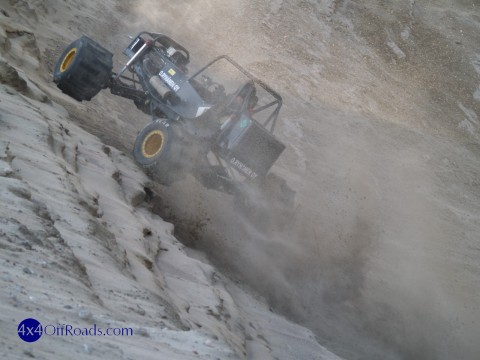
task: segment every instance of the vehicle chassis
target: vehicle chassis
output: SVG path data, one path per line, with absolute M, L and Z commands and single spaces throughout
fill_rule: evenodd
M 257 178 L 263 179 L 273 163 L 283 150 L 285 146 L 277 140 L 273 136 L 279 112 L 282 105 L 282 99 L 280 95 L 262 81 L 256 78 L 227 55 L 223 55 L 215 58 L 188 78 L 187 81 L 197 87 L 208 80 L 204 79 L 199 80 L 200 76 L 213 65 L 222 60 L 227 61 L 243 74 L 252 84 L 259 86 L 272 96 L 273 101 L 249 110 L 249 118 L 261 112 L 270 112 L 261 124 L 254 120 L 256 127 L 265 129 L 270 135 L 263 134 L 263 139 L 275 143 L 276 149 L 272 159 L 268 161 L 267 169 L 259 174 L 245 166 L 241 161 L 239 166 L 229 151 L 221 146 L 218 139 L 228 137 L 228 129 L 216 132 L 213 144 L 210 149 L 214 155 L 214 161 L 208 159 L 209 168 L 216 170 L 214 175 L 221 178 L 221 187 L 217 181 L 214 186 L 209 182 L 202 181 L 204 186 L 231 193 L 236 189 L 235 184 L 246 180 L 258 182 Z M 141 57 L 154 47 L 164 48 L 171 47 L 182 53 L 183 64 L 172 63 L 177 69 L 181 68 L 184 73 L 188 71 L 185 66 L 189 60 L 189 52 L 183 47 L 166 35 L 148 32 L 141 32 L 135 37 L 130 45 L 123 52 L 130 58 L 121 71 L 117 73 L 113 72 L 108 86 L 112 94 L 132 100 L 139 109 L 145 113 L 151 115 L 153 120 L 160 118 L 165 118 L 172 122 L 181 121 L 183 117 L 173 110 L 171 105 L 163 98 L 151 90 L 146 78 L 139 68 Z M 244 101 L 240 108 L 235 111 L 239 114 L 247 113 L 247 101 Z M 135 41 L 147 37 L 142 46 L 135 47 Z M 205 179 L 205 167 L 203 167 L 197 179 Z M 125 75 L 126 71 L 130 72 L 130 77 Z M 219 166 L 225 170 L 218 172 Z M 204 88 L 208 93 L 208 88 Z M 207 178 L 212 178 L 210 174 Z

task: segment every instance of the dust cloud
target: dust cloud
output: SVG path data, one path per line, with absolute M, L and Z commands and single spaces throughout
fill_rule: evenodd
M 319 342 L 346 359 L 476 359 L 480 351 L 478 339 L 480 332 L 480 263 L 478 254 L 480 154 L 478 115 L 480 111 L 477 92 L 480 85 L 476 45 L 480 42 L 480 16 L 477 3 L 465 1 L 428 3 L 416 1 L 403 1 L 394 3 L 339 0 L 303 1 L 257 1 L 183 0 L 172 2 L 156 0 L 119 0 L 111 11 L 122 15 L 123 23 L 113 22 L 107 13 L 105 27 L 91 27 L 86 20 L 80 29 L 114 50 L 116 66 L 124 61 L 121 51 L 128 41 L 125 35 L 147 30 L 167 34 L 191 51 L 193 71 L 220 54 L 228 54 L 283 95 L 284 101 L 276 134 L 288 147 L 272 170 L 282 176 L 296 192 L 295 215 L 278 227 L 275 208 L 268 214 L 274 219 L 258 225 L 238 212 L 231 196 L 204 189 L 191 177 L 168 188 L 155 187 L 159 195 L 152 204 L 153 210 L 175 224 L 177 234 L 189 245 L 205 251 L 214 262 L 245 286 L 253 288 L 268 300 L 272 308 L 314 330 Z M 79 121 L 111 144 L 130 150 L 137 130 L 148 121 L 127 102 L 102 94 L 91 103 L 93 110 L 75 111 Z
M 320 342 L 347 359 L 473 359 L 480 351 L 476 342 L 480 329 L 477 303 L 479 279 L 478 256 L 472 254 L 479 228 L 478 209 L 478 169 L 480 148 L 475 140 L 479 130 L 473 120 L 468 134 L 459 125 L 464 117 L 458 103 L 478 114 L 478 104 L 472 97 L 479 78 L 469 61 L 479 25 L 478 8 L 468 4 L 441 4 L 436 8 L 412 1 L 399 3 L 390 9 L 384 5 L 339 1 L 259 2 L 185 1 L 167 3 L 150 0 L 130 4 L 129 11 L 135 14 L 135 27 L 151 26 L 176 38 L 191 50 L 195 66 L 223 53 L 231 54 L 236 60 L 277 89 L 285 97 L 278 134 L 288 147 L 275 169 L 297 192 L 295 216 L 281 229 L 270 224 L 259 227 L 237 212 L 230 197 L 202 189 L 192 178 L 158 192 L 162 195 L 155 209 L 176 224 L 177 233 L 190 245 L 203 250 L 220 266 L 267 298 L 273 309 L 289 316 L 314 330 Z M 448 35 L 452 23 L 462 33 L 462 48 L 457 37 Z M 448 17 L 449 24 L 442 28 L 441 20 Z

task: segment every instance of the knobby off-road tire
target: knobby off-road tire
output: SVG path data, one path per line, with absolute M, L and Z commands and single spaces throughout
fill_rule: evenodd
M 87 100 L 91 100 L 99 91 L 108 87 L 112 72 L 113 64 L 112 58 L 113 54 L 94 41 L 86 36 L 83 36 L 68 46 L 59 58 L 54 69 L 54 81 L 62 92 L 79 101 Z
M 240 214 L 251 224 L 262 231 L 271 228 L 271 214 L 265 194 L 259 186 L 255 183 L 244 182 L 246 183 L 237 184 L 235 188 L 233 201 L 235 210 Z
M 164 119 L 157 119 L 146 126 L 139 132 L 136 138 L 133 151 L 133 155 L 136 162 L 143 167 L 152 178 L 162 184 L 168 186 L 182 178 L 184 174 L 181 167 L 181 146 L 177 128 Z
M 230 177 L 228 173 L 224 167 L 220 165 L 211 165 L 206 162 L 204 167 L 198 168 L 194 174 L 195 178 L 206 188 L 233 194 L 235 193 L 235 189 L 232 186 L 231 182 L 228 180 Z
M 274 173 L 268 173 L 266 177 L 263 186 L 268 198 L 270 203 L 276 205 L 277 209 L 283 210 L 286 214 L 290 214 L 294 211 L 295 197 L 295 191 L 289 187 L 285 179 Z
M 295 191 L 290 188 L 285 180 L 279 176 L 273 173 L 269 173 L 262 181 L 255 183 L 244 183 L 239 185 L 234 195 L 234 204 L 236 209 L 245 216 L 248 221 L 259 229 L 266 230 L 273 230 L 271 229 L 283 230 L 290 225 L 294 221 L 295 205 Z

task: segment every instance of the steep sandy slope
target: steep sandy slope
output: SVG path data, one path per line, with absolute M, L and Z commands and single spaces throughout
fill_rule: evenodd
M 475 339 L 480 330 L 477 298 L 479 294 L 478 241 L 479 225 L 478 190 L 479 178 L 478 111 L 478 57 L 475 47 L 479 40 L 478 8 L 471 2 L 439 3 L 404 1 L 392 6 L 386 2 L 302 1 L 237 2 L 233 5 L 215 1 L 163 6 L 156 11 L 155 2 L 145 1 L 142 7 L 132 6 L 140 19 L 158 22 L 165 31 L 178 33 L 185 43 L 211 55 L 227 52 L 281 91 L 286 101 L 278 133 L 289 146 L 275 170 L 285 176 L 297 192 L 298 207 L 294 226 L 287 231 L 259 234 L 225 209 L 225 199 L 214 194 L 201 192 L 199 187 L 187 182 L 164 192 L 177 216 L 197 225 L 201 219 L 210 218 L 211 222 L 192 233 L 204 233 L 202 242 L 197 245 L 207 250 L 222 264 L 268 295 L 274 306 L 309 325 L 324 342 L 346 357 L 353 359 L 422 358 L 427 359 L 476 358 L 480 350 Z M 191 210 L 192 197 L 198 199 L 198 206 Z
M 0 141 L 1 222 L 0 233 L 2 285 L 2 358 L 11 359 L 30 357 L 47 358 L 90 357 L 90 353 L 99 358 L 171 358 L 180 359 L 203 358 L 269 358 L 338 359 L 317 344 L 312 333 L 271 313 L 265 305 L 222 277 L 206 260 L 197 260 L 187 255 L 183 246 L 172 235 L 173 226 L 151 213 L 146 203 L 145 187 L 150 182 L 124 154 L 100 141 L 71 122 L 66 111 L 51 100 L 23 75 L 5 62 L 1 62 L 2 85 L 0 90 L 2 135 Z M 32 316 L 45 325 L 74 324 L 78 327 L 125 327 L 134 329 L 133 337 L 113 338 L 43 337 L 38 343 L 22 345 L 16 333 L 18 322 Z
M 283 175 L 297 192 L 297 213 L 287 230 L 270 229 L 260 233 L 233 212 L 230 198 L 203 190 L 191 179 L 162 191 L 161 203 L 155 205 L 155 210 L 175 221 L 182 238 L 207 251 L 215 262 L 265 295 L 274 309 L 280 310 L 313 329 L 319 340 L 347 359 L 475 359 L 480 351 L 477 339 L 480 327 L 478 304 L 480 279 L 478 241 L 480 231 L 479 186 L 479 71 L 477 46 L 480 34 L 478 3 L 466 1 L 450 2 L 400 1 L 393 4 L 382 1 L 235 1 L 206 0 L 170 2 L 154 0 L 136 1 L 11 1 L 4 7 L 10 18 L 1 18 L 35 33 L 41 60 L 21 52 L 18 43 L 30 39 L 15 32 L 1 35 L 11 43 L 9 52 L 25 61 L 24 67 L 36 65 L 31 75 L 44 90 L 65 106 L 76 122 L 122 150 L 130 150 L 136 131 L 148 120 L 125 102 L 103 93 L 90 103 L 80 105 L 58 94 L 50 82 L 50 71 L 61 48 L 84 32 L 114 50 L 120 66 L 122 48 L 128 40 L 124 35 L 150 28 L 173 35 L 194 54 L 194 67 L 221 53 L 228 53 L 280 91 L 286 100 L 278 133 L 289 146 L 274 170 Z
M 113 147 L 105 145 L 96 137 L 78 127 L 70 118 L 69 113 L 41 89 L 46 83 L 42 81 L 42 68 L 35 32 L 12 21 L 9 7 L 0 21 L 3 48 L 7 50 L 0 58 L 0 261 L 1 284 L 0 355 L 3 359 L 62 359 L 69 358 L 138 359 L 340 359 L 317 343 L 312 332 L 273 313 L 261 298 L 255 298 L 242 287 L 226 279 L 199 254 L 187 252 L 185 248 L 173 235 L 173 226 L 150 211 L 148 191 L 151 182 L 126 155 Z M 33 317 L 45 326 L 67 324 L 80 328 L 133 328 L 133 335 L 122 337 L 65 336 L 53 337 L 44 334 L 37 343 L 23 343 L 16 333 L 20 320 Z M 17 3 L 19 13 L 32 15 L 26 11 Z
M 279 1 L 237 2 L 233 5 L 218 1 L 158 5 L 155 1 L 144 1 L 140 7 L 130 4 L 140 23 L 148 21 L 178 35 L 186 43 L 211 57 L 219 53 L 227 52 L 282 92 L 285 102 L 279 134 L 290 146 L 274 170 L 285 176 L 297 192 L 298 207 L 294 224 L 285 231 L 273 231 L 260 234 L 229 212 L 224 198 L 204 191 L 190 181 L 164 191 L 177 218 L 188 219 L 185 233 L 204 234 L 198 246 L 204 248 L 222 264 L 268 295 L 273 305 L 311 327 L 322 340 L 347 358 L 376 359 L 400 358 L 445 359 L 458 358 L 475 359 L 480 351 L 476 339 L 480 330 L 478 306 L 479 286 L 478 236 L 479 230 L 479 154 L 478 45 L 480 30 L 478 5 L 471 2 L 435 2 L 403 1 L 392 4 L 379 1 L 305 1 L 289 2 Z M 192 197 L 199 205 L 192 209 Z

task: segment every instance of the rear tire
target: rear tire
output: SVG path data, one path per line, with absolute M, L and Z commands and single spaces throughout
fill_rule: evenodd
M 289 187 L 286 181 L 282 178 L 274 173 L 268 173 L 265 179 L 264 188 L 270 203 L 275 204 L 277 208 L 281 208 L 286 211 L 291 211 L 294 209 L 295 199 L 295 191 Z
M 181 156 L 181 148 L 179 143 L 179 139 L 173 126 L 166 119 L 157 119 L 146 126 L 139 132 L 136 138 L 133 151 L 133 156 L 136 162 L 143 167 L 150 176 L 155 180 L 164 185 L 170 185 L 174 182 L 180 180 L 183 174 L 180 164 Z
M 290 225 L 295 217 L 295 191 L 289 187 L 286 181 L 282 178 L 274 173 L 268 173 L 265 179 L 264 185 L 264 190 L 268 203 L 268 205 L 272 213 L 272 220 L 276 227 L 281 230 L 284 230 L 286 226 Z
M 270 173 L 258 184 L 246 182 L 237 185 L 237 190 L 234 194 L 234 204 L 236 209 L 245 216 L 248 221 L 259 229 L 267 231 L 276 229 L 282 231 L 293 223 L 295 215 L 295 191 L 289 187 L 286 181 L 279 176 L 273 173 Z
M 268 200 L 265 196 L 265 194 L 261 187 L 254 183 L 246 181 L 246 182 L 237 184 L 235 189 L 233 201 L 234 201 L 234 207 L 239 214 L 242 214 L 247 221 L 258 229 L 264 231 L 268 231 L 271 227 L 272 221 L 271 216 L 271 212 L 268 206 Z
M 107 88 L 110 81 L 113 66 L 112 55 L 110 52 L 94 41 L 86 36 L 83 36 L 69 45 L 58 59 L 54 69 L 54 81 L 62 92 L 79 101 L 90 100 L 101 90 Z
M 207 161 L 205 166 L 196 170 L 195 176 L 198 181 L 206 188 L 233 194 L 235 191 L 230 180 L 229 181 L 230 177 L 224 166 L 218 165 L 210 165 Z

